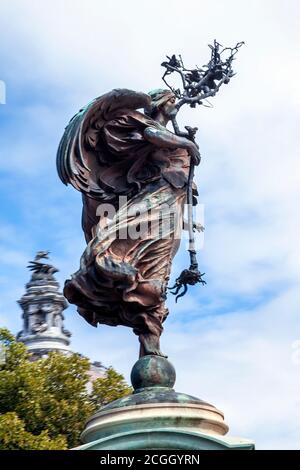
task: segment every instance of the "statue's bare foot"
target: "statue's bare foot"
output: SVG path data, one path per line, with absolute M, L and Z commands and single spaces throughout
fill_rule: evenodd
M 160 347 L 159 341 L 159 337 L 153 334 L 148 333 L 150 334 L 140 334 L 139 336 L 139 340 L 141 344 L 140 353 L 140 357 L 142 357 L 146 355 L 155 355 L 167 358 L 167 356 L 161 352 Z

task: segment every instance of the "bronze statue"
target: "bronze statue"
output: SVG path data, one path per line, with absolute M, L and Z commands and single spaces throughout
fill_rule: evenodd
M 140 356 L 151 354 L 161 355 L 159 340 L 163 329 L 162 324 L 169 313 L 165 305 L 167 288 L 172 260 L 179 247 L 183 218 L 183 207 L 187 200 L 190 205 L 197 194 L 196 189 L 192 187 L 193 167 L 201 162 L 198 145 L 194 141 L 195 129 L 187 128 L 187 133 L 180 133 L 176 121 L 176 114 L 184 102 L 194 106 L 218 91 L 215 80 L 223 81 L 232 75 L 232 69 L 221 65 L 219 57 L 210 69 L 218 63 L 218 75 L 199 69 L 195 71 L 183 70 L 183 66 L 174 56 L 162 65 L 166 68 L 166 75 L 178 70 L 185 79 L 186 88 L 181 95 L 175 89 L 158 89 L 146 94 L 125 89 L 116 89 L 94 100 L 73 117 L 66 129 L 59 146 L 57 158 L 58 175 L 65 184 L 70 183 L 82 193 L 83 203 L 82 227 L 88 244 L 81 258 L 79 270 L 65 283 L 64 294 L 69 302 L 77 305 L 79 313 L 93 326 L 100 324 L 129 326 L 140 339 Z M 183 286 L 203 281 L 197 265 L 193 243 L 194 224 L 190 213 L 189 221 L 191 266 L 176 280 L 176 293 Z M 171 119 L 175 133 L 165 128 Z

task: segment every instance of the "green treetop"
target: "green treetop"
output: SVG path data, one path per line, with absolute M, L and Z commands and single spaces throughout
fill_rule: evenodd
M 90 380 L 88 372 L 90 368 L 90 361 L 77 354 L 66 356 L 60 353 L 52 352 L 45 358 L 30 362 L 30 356 L 24 344 L 17 342 L 14 336 L 6 329 L 0 329 L 0 449 L 17 449 L 50 450 L 71 448 L 80 444 L 79 438 L 86 420 L 102 406 L 111 401 L 124 396 L 131 392 L 123 377 L 110 367 L 102 377 L 94 381 L 91 395 L 87 390 L 87 384 Z

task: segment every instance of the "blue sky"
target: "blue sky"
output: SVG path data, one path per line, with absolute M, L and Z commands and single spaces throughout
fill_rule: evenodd
M 300 295 L 299 202 L 300 193 L 299 152 L 299 110 L 300 94 L 297 77 L 300 70 L 297 47 L 300 7 L 295 0 L 238 2 L 234 0 L 209 2 L 190 0 L 191 14 L 182 16 L 182 2 L 151 2 L 130 0 L 123 2 L 71 1 L 2 0 L 0 8 L 0 79 L 6 83 L 6 104 L 0 104 L 0 169 L 1 173 L 0 272 L 0 322 L 16 333 L 21 327 L 20 310 L 15 301 L 22 296 L 29 274 L 25 266 L 38 249 L 49 249 L 61 283 L 77 269 L 84 242 L 80 227 L 81 201 L 79 192 L 63 186 L 56 175 L 55 156 L 58 143 L 67 122 L 81 107 L 95 97 L 115 87 L 125 87 L 145 91 L 161 86 L 161 62 L 166 54 L 181 53 L 187 63 L 200 65 L 208 60 L 207 44 L 215 38 L 227 46 L 243 39 L 246 43 L 236 62 L 237 76 L 214 98 L 214 109 L 182 110 L 181 123 L 199 127 L 198 140 L 203 158 L 196 177 L 204 210 L 205 238 L 199 257 L 202 271 L 206 272 L 207 286 L 194 288 L 177 306 L 171 297 L 168 302 L 171 311 L 161 345 L 177 369 L 177 390 L 199 396 L 223 410 L 231 434 L 254 439 L 258 448 L 300 448 L 300 363 L 297 352 L 300 337 L 299 316 Z M 73 333 L 72 348 L 115 368 L 128 377 L 138 353 L 138 341 L 130 330 L 123 328 L 89 327 L 70 306 L 66 313 L 66 325 Z M 173 266 L 173 276 L 181 272 L 188 260 L 183 243 Z

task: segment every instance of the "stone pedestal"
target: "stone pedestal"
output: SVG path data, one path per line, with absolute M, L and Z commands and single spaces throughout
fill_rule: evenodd
M 82 434 L 82 440 L 85 444 L 76 449 L 81 450 L 135 450 L 139 449 L 202 450 L 235 449 L 254 450 L 254 442 L 245 439 L 225 437 L 228 427 L 224 420 L 223 413 L 211 405 L 195 397 L 181 393 L 177 393 L 173 388 L 175 381 L 175 371 L 172 365 L 164 358 L 156 356 L 145 356 L 134 365 L 131 376 L 134 393 L 129 396 L 110 403 L 89 419 Z

